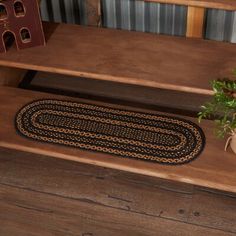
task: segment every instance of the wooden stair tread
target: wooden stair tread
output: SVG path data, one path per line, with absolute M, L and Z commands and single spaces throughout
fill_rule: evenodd
M 236 167 L 236 159 L 234 154 L 230 152 L 224 152 L 224 141 L 216 139 L 212 131 L 212 122 L 208 121 L 203 122 L 202 127 L 206 136 L 206 146 L 201 156 L 194 161 L 188 164 L 180 166 L 167 166 L 136 160 L 121 158 L 105 154 L 88 152 L 79 150 L 79 149 L 33 141 L 25 138 L 17 134 L 14 125 L 14 120 L 16 112 L 24 105 L 36 99 L 49 98 L 84 101 L 76 98 L 71 98 L 42 93 L 18 89 L 4 87 L 0 89 L 0 120 L 1 124 L 0 129 L 0 146 L 7 148 L 39 154 L 45 155 L 53 157 L 101 166 L 116 169 L 162 178 L 188 183 L 219 189 L 227 191 L 236 192 L 236 175 L 235 171 Z M 143 111 L 143 109 L 131 108 L 127 109 Z M 196 119 L 186 118 L 196 122 Z M 101 104 L 97 102 L 92 102 L 94 103 Z
M 144 0 L 147 2 L 151 2 L 164 3 L 182 5 L 197 7 L 210 8 L 216 9 L 231 10 L 233 11 L 236 10 L 236 4 L 235 0 Z
M 209 41 L 197 39 L 188 39 L 180 37 L 157 35 L 146 33 L 106 29 L 63 24 L 44 23 L 47 42 L 47 46 L 32 48 L 16 52 L 13 48 L 6 54 L 0 54 L 0 65 L 41 71 L 110 81 L 167 89 L 205 94 L 211 94 L 210 85 L 209 81 L 220 77 L 231 76 L 232 70 L 236 64 L 236 45 L 227 43 Z

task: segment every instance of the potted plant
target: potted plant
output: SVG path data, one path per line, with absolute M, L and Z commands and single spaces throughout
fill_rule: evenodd
M 224 138 L 227 134 L 228 138 L 225 147 L 225 151 L 230 143 L 232 149 L 236 154 L 236 80 L 230 80 L 226 78 L 225 79 L 217 80 L 212 81 L 212 86 L 214 94 L 212 100 L 201 106 L 202 110 L 198 115 L 199 123 L 204 118 L 209 118 L 214 120 L 216 124 L 216 128 L 215 132 L 218 138 Z M 234 72 L 234 76 L 236 76 L 236 69 Z

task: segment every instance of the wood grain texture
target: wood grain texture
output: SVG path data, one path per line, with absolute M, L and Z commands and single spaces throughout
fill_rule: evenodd
M 97 236 L 150 235 L 189 235 L 189 231 L 193 235 L 235 235 L 236 230 L 235 226 L 236 214 L 235 207 L 236 199 L 234 194 L 213 191 L 209 189 L 204 189 L 191 185 L 181 184 L 150 177 L 114 170 L 36 155 L 4 149 L 0 149 L 1 154 L 0 159 L 0 218 L 1 222 L 0 235 L 9 235 L 13 236 L 30 235 L 38 236 L 45 235 Z
M 194 194 L 192 201 L 192 208 L 195 210 L 191 212 L 189 218 L 189 222 L 197 222 L 201 225 L 209 226 L 220 229 L 229 229 L 234 232 L 236 232 L 235 217 L 234 215 L 236 211 L 236 195 L 230 195 L 223 197 L 221 193 L 217 193 L 207 190 L 205 191 L 199 191 Z
M 47 47 L 42 47 L 32 48 L 18 52 L 14 50 L 9 51 L 6 55 L 0 55 L 0 65 L 68 75 L 78 76 L 95 79 L 113 81 L 130 84 L 142 85 L 152 87 L 191 92 L 206 94 L 212 94 L 210 86 L 210 81 L 217 78 L 232 76 L 232 70 L 236 64 L 236 48 L 234 44 L 218 42 L 213 42 L 196 39 L 187 39 L 179 37 L 164 36 L 138 32 L 132 32 L 91 27 L 86 27 L 62 24 L 57 25 L 53 24 L 48 24 L 45 28 L 47 43 Z
M 17 87 L 19 83 L 20 83 L 24 76 L 27 70 L 14 68 L 5 67 L 1 66 L 0 69 L 0 85 L 8 86 L 13 87 Z
M 0 209 L 1 207 L 0 217 L 1 223 L 0 234 L 5 235 L 29 235 L 28 232 L 32 232 L 31 235 L 43 235 L 47 236 L 58 235 L 69 235 L 74 236 L 78 235 L 89 236 L 93 235 L 114 236 L 120 236 L 124 235 L 135 236 L 160 236 L 164 235 L 179 236 L 188 236 L 190 231 L 193 236 L 201 235 L 218 236 L 232 236 L 236 234 L 219 230 L 206 228 L 199 226 L 191 225 L 179 222 L 170 221 L 145 215 L 141 215 L 127 211 L 122 211 L 112 208 L 105 208 L 96 204 L 91 204 L 84 201 L 76 201 L 73 199 L 67 199 L 26 190 L 22 190 L 0 185 Z
M 235 11 L 236 9 L 236 2 L 233 0 L 145 0 L 143 1 L 152 2 L 162 3 L 171 4 L 184 5 L 189 6 L 207 8 L 219 9 Z
M 14 120 L 16 112 L 23 106 L 33 100 L 45 98 L 53 98 L 80 101 L 84 101 L 74 98 L 62 97 L 53 95 L 22 90 L 4 88 L 0 90 L 0 123 L 2 124 L 0 127 L 0 146 L 12 149 L 41 154 L 59 158 L 111 168 L 167 179 L 209 187 L 234 192 L 236 192 L 236 177 L 235 173 L 236 165 L 236 160 L 235 155 L 230 152 L 223 152 L 224 142 L 223 140 L 217 140 L 213 133 L 213 129 L 212 122 L 204 121 L 202 127 L 206 136 L 206 146 L 203 152 L 199 158 L 189 164 L 175 167 L 171 166 L 165 166 L 142 161 L 127 159 L 104 154 L 82 151 L 79 149 L 56 145 L 38 142 L 24 138 L 16 133 L 14 125 Z M 133 110 L 150 112 L 147 110 L 117 106 L 106 104 L 109 106 Z M 196 121 L 196 119 L 187 118 L 190 120 Z M 95 104 L 102 104 L 100 103 L 92 102 Z
M 205 10 L 204 8 L 194 7 L 188 7 L 187 24 L 187 28 L 186 37 L 201 38 L 203 37 L 203 31 L 205 14 Z

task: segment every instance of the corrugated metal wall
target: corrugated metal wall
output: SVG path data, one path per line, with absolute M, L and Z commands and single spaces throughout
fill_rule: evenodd
M 130 30 L 175 35 L 184 36 L 186 31 L 186 26 L 187 8 L 183 6 L 153 3 L 134 0 L 102 0 L 103 24 L 104 27 L 125 29 Z M 73 23 L 80 24 L 86 24 L 87 21 L 85 13 L 86 6 L 84 0 L 42 0 L 41 7 L 43 19 L 52 21 Z M 206 14 L 206 21 L 205 38 L 222 41 L 236 42 L 236 12 L 225 11 L 221 10 L 213 10 L 209 9 Z
M 49 21 L 60 22 L 65 22 L 69 23 L 82 24 L 86 25 L 86 18 L 84 14 L 85 12 L 85 1 L 83 0 L 42 0 L 41 3 L 41 12 L 43 20 Z
M 186 23 L 187 9 L 188 8 L 174 5 L 160 4 L 140 1 L 130 0 L 102 0 L 103 18 L 103 25 L 106 27 L 133 30 L 148 32 L 168 34 L 175 35 L 184 35 L 186 31 Z
M 209 39 L 212 39 L 222 41 L 228 41 L 236 43 L 236 12 L 233 12 L 221 10 L 214 10 L 212 9 L 207 11 L 206 18 L 206 32 L 205 37 Z

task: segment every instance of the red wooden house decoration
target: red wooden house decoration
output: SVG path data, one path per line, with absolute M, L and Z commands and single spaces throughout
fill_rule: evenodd
M 39 8 L 37 0 L 0 0 L 0 33 L 1 37 L 0 44 L 0 52 L 6 52 L 9 47 L 15 42 L 17 49 L 23 49 L 35 46 L 45 45 L 45 40 L 42 25 Z

